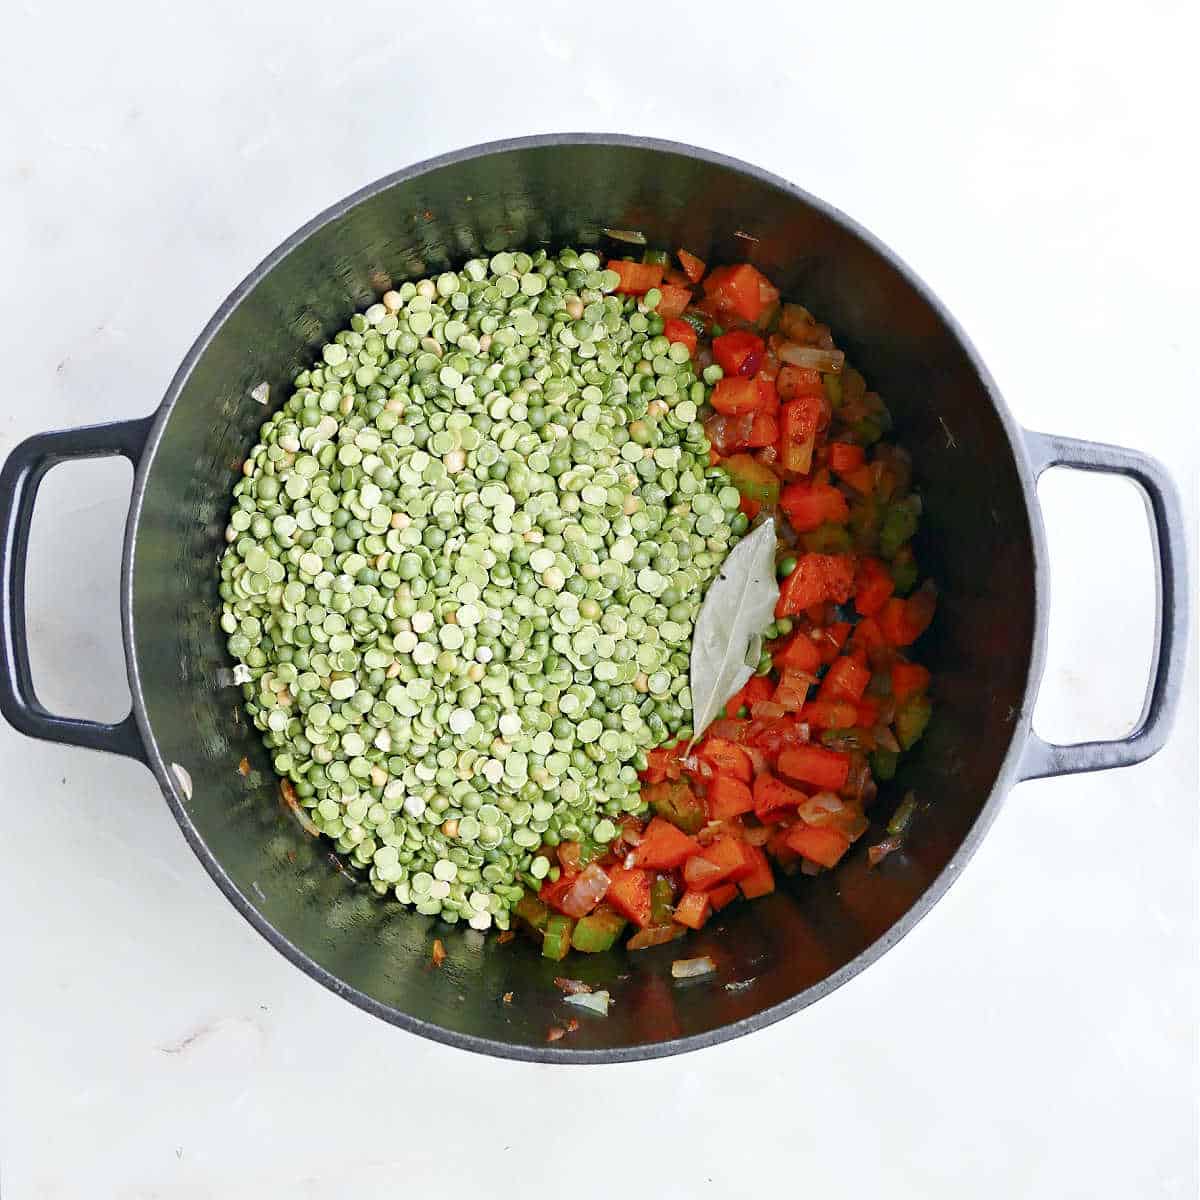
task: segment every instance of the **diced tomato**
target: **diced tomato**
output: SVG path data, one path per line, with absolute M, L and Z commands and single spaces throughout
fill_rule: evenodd
M 690 304 L 692 297 L 692 293 L 690 287 L 675 285 L 664 282 L 659 287 L 661 298 L 655 310 L 656 314 L 665 320 L 680 317 Z
M 866 696 L 857 704 L 857 714 L 855 723 L 859 728 L 872 729 L 879 723 L 880 704 L 870 696 Z
M 746 899 L 754 899 L 775 891 L 774 875 L 768 859 L 762 850 L 754 846 L 747 845 L 743 850 L 752 863 L 752 869 L 737 883 Z
M 676 868 L 700 848 L 697 842 L 673 824 L 661 817 L 655 816 L 647 826 L 634 852 L 634 866 L 664 870 Z
M 829 446 L 829 465 L 831 470 L 838 475 L 844 475 L 861 467 L 865 461 L 865 451 L 863 447 L 852 443 L 836 442 L 831 442 Z
M 697 344 L 697 334 L 695 328 L 687 321 L 672 317 L 664 321 L 663 335 L 671 342 L 680 342 L 687 346 L 690 355 L 695 356 Z
M 856 572 L 854 601 L 857 611 L 864 616 L 874 616 L 881 611 L 894 589 L 894 583 L 889 570 L 880 559 L 872 557 L 864 557 L 859 560 Z
M 700 744 L 697 752 L 699 756 L 709 763 L 717 773 L 748 784 L 752 780 L 753 770 L 751 760 L 742 748 L 735 743 L 724 738 L 709 736 Z
M 842 493 L 836 488 L 828 484 L 806 481 L 798 481 L 787 484 L 780 495 L 780 503 L 794 530 L 799 533 L 813 531 L 826 522 L 841 523 L 849 519 L 849 509 Z
M 696 283 L 703 278 L 706 268 L 705 262 L 686 250 L 680 249 L 676 251 L 681 267 L 689 282 Z
M 770 294 L 774 290 L 767 279 L 749 263 L 715 268 L 704 281 L 705 294 L 715 300 L 719 307 L 732 313 L 748 322 L 755 322 L 771 301 Z
M 752 794 L 747 783 L 731 775 L 718 774 L 709 784 L 707 796 L 710 819 L 720 821 L 729 820 L 753 809 L 754 805 Z
M 760 751 L 769 762 L 773 763 L 782 751 L 789 748 L 806 744 L 808 740 L 808 729 L 797 720 L 794 714 L 788 714 L 783 717 L 755 720 L 750 723 L 744 736 L 745 743 L 752 748 Z
M 732 837 L 723 836 L 710 843 L 701 853 L 689 859 L 684 867 L 684 877 L 690 889 L 705 890 L 724 882 L 738 882 L 753 870 L 753 863 L 746 853 L 748 847 L 741 841 Z
M 813 744 L 786 750 L 779 755 L 778 766 L 780 773 L 792 779 L 815 786 L 820 789 L 837 792 L 845 785 L 849 774 L 850 760 L 846 753 L 830 750 Z
M 774 691 L 774 685 L 767 677 L 753 676 L 726 704 L 725 713 L 726 717 L 736 717 L 739 708 L 743 706 L 750 707 L 758 701 L 768 699 Z
M 657 287 L 661 284 L 663 276 L 663 267 L 659 264 L 645 264 L 613 259 L 606 262 L 607 269 L 614 271 L 621 277 L 615 290 L 619 293 L 641 295 L 653 287 Z
M 843 700 L 857 703 L 862 697 L 870 680 L 871 674 L 870 669 L 848 656 L 843 656 L 832 664 L 821 684 L 819 695 L 820 700 L 834 701 Z
M 817 729 L 842 729 L 852 727 L 857 724 L 858 710 L 855 704 L 846 700 L 819 699 L 805 705 L 800 714 L 801 719 Z
M 739 511 L 745 514 L 750 523 L 754 521 L 762 507 L 759 502 L 743 495 L 739 499 Z
M 712 350 L 714 358 L 727 376 L 743 375 L 749 377 L 754 375 L 765 351 L 765 342 L 756 335 L 744 330 L 735 330 L 716 337 L 712 342 Z
M 892 696 L 898 707 L 911 696 L 926 690 L 930 682 L 930 672 L 922 665 L 898 660 L 892 665 L 891 676 Z
M 799 826 L 789 831 L 786 840 L 788 846 L 803 857 L 828 868 L 835 866 L 851 844 L 849 836 L 838 829 L 826 826 L 822 827 Z
M 887 602 L 877 617 L 885 641 L 892 646 L 906 646 L 915 641 L 928 627 L 932 620 L 936 604 L 936 592 L 930 587 L 920 590 L 906 599 L 894 597 Z
M 716 886 L 707 893 L 713 910 L 719 912 L 737 897 L 739 893 L 739 884 L 727 883 Z
M 735 416 L 755 411 L 764 406 L 764 398 L 754 380 L 735 376 L 727 376 L 718 381 L 710 397 L 712 407 L 718 412 L 727 416 Z
M 813 368 L 806 368 L 785 364 L 780 367 L 776 382 L 781 399 L 786 401 L 809 397 L 814 397 L 823 400 L 825 396 L 825 389 L 821 373 Z
M 820 653 L 816 644 L 806 630 L 800 630 L 791 636 L 787 642 L 775 650 L 772 661 L 778 670 L 793 670 L 813 674 L 818 670 L 821 663 Z
M 699 891 L 686 891 L 676 905 L 674 913 L 674 920 L 695 930 L 701 928 L 706 922 L 710 914 L 711 907 L 709 894 Z
M 811 606 L 829 601 L 840 604 L 849 599 L 853 588 L 854 560 L 852 556 L 808 553 L 800 557 L 796 569 L 783 581 L 775 613 L 776 618 L 798 615 Z
M 764 773 L 756 777 L 754 785 L 754 811 L 760 821 L 766 822 L 779 819 L 779 814 L 786 810 L 794 809 L 807 799 L 806 794 L 788 785 L 770 774 Z
M 651 897 L 652 871 L 634 867 L 614 866 L 609 872 L 611 882 L 605 898 L 607 903 L 641 927 L 647 926 L 651 919 Z
M 744 444 L 746 448 L 759 448 L 773 445 L 779 438 L 779 427 L 776 417 L 768 411 L 761 410 L 754 413 L 750 431 L 746 437 Z M 761 385 L 761 379 L 753 381 Z
M 811 467 L 816 435 L 825 411 L 824 400 L 814 396 L 806 396 L 786 402 L 783 406 L 779 450 L 781 463 L 786 470 L 799 474 L 806 474 Z

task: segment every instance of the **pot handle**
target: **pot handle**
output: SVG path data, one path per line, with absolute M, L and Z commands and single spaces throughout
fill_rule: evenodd
M 58 716 L 49 712 L 37 698 L 30 671 L 26 623 L 26 564 L 30 526 L 38 490 L 46 473 L 55 465 L 70 460 L 123 455 L 137 468 L 153 417 L 37 434 L 20 443 L 10 454 L 0 474 L 0 711 L 10 724 L 27 736 L 91 749 L 104 750 L 147 762 L 145 751 L 133 712 L 115 724 Z
M 1147 505 L 1157 570 L 1156 636 L 1148 686 L 1142 711 L 1134 730 L 1123 738 L 1063 745 L 1046 742 L 1031 729 L 1018 771 L 1024 780 L 1127 766 L 1143 761 L 1161 749 L 1170 732 L 1180 696 L 1187 646 L 1188 597 L 1184 523 L 1177 491 L 1162 465 L 1151 457 L 1131 449 L 1024 430 L 1024 440 L 1035 478 L 1054 465 L 1121 475 L 1133 480 L 1142 492 Z

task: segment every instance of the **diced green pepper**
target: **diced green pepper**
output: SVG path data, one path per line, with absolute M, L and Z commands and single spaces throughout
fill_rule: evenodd
M 879 548 L 882 555 L 889 559 L 893 558 L 904 544 L 908 542 L 916 532 L 919 519 L 916 506 L 911 499 L 889 505 L 884 516 L 879 535 Z
M 732 482 L 743 496 L 767 507 L 775 507 L 778 503 L 780 492 L 780 479 L 771 469 L 747 454 L 734 454 L 721 463 L 730 476 Z
M 916 804 L 916 798 L 914 793 L 910 791 L 906 794 L 889 821 L 887 827 L 887 832 L 894 836 L 902 835 L 906 830 L 915 812 Z
M 542 956 L 557 961 L 565 958 L 570 949 L 575 922 L 572 918 L 556 913 L 550 916 L 543 933 Z
M 614 945 L 626 926 L 626 920 L 611 910 L 601 908 L 579 919 L 571 936 L 571 945 L 576 950 L 589 953 L 599 953 L 607 951 Z
M 895 717 L 895 725 L 896 737 L 904 750 L 910 749 L 922 736 L 930 719 L 932 708 L 930 700 L 923 693 L 910 696 L 897 711 Z
M 530 930 L 539 933 L 545 930 L 550 914 L 550 910 L 547 905 L 534 894 L 526 892 L 514 907 L 513 915 Z
M 665 267 L 670 265 L 670 256 L 668 251 L 665 250 L 648 248 L 643 251 L 642 262 L 646 264 L 661 265 Z
M 849 553 L 853 548 L 852 537 L 846 526 L 829 522 L 825 522 L 817 528 L 801 535 L 801 540 L 806 550 L 811 553 L 832 554 Z
M 892 560 L 890 564 L 890 569 L 893 581 L 895 593 L 900 596 L 906 596 L 916 585 L 918 577 L 918 569 L 914 554 L 910 545 L 904 545 Z
M 822 380 L 825 392 L 831 408 L 836 409 L 840 407 L 842 402 L 842 383 L 840 374 L 825 373 Z
M 884 782 L 892 780 L 895 776 L 898 767 L 899 753 L 879 747 L 869 755 L 869 762 L 873 775 L 877 782 Z
M 654 881 L 651 888 L 651 911 L 653 924 L 667 924 L 672 920 L 674 912 L 674 895 L 670 881 L 663 876 L 658 876 Z
M 642 797 L 649 803 L 656 813 L 687 833 L 694 834 L 704 825 L 707 819 L 703 800 L 694 793 L 685 780 L 672 781 L 668 780 L 642 789 Z
M 872 494 L 863 497 L 851 506 L 848 527 L 854 540 L 854 548 L 861 553 L 874 553 L 878 545 L 879 529 L 882 518 L 882 506 L 876 496 Z

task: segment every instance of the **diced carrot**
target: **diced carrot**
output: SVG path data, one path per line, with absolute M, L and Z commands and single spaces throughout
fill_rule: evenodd
M 611 883 L 605 898 L 610 905 L 641 927 L 647 926 L 651 919 L 651 895 L 652 873 L 645 869 L 616 866 L 609 870 Z
M 774 684 L 764 676 L 754 676 L 726 704 L 725 713 L 726 717 L 736 717 L 739 708 L 743 706 L 748 708 L 758 701 L 768 699 L 774 691 Z
M 727 376 L 719 380 L 710 397 L 712 406 L 717 412 L 727 416 L 733 416 L 754 412 L 764 406 L 764 398 L 754 380 L 736 376 Z
M 675 907 L 674 920 L 694 930 L 700 929 L 706 922 L 710 914 L 711 904 L 709 895 L 700 891 L 686 891 Z
M 824 401 L 816 396 L 802 396 L 783 404 L 779 448 L 780 462 L 786 470 L 799 474 L 807 473 L 811 467 L 816 434 L 824 413 Z
M 678 867 L 689 857 L 700 850 L 699 844 L 675 825 L 661 817 L 655 816 L 648 824 L 633 852 L 635 866 L 665 870 Z
M 756 500 L 742 494 L 739 499 L 739 511 L 746 515 L 749 521 L 753 522 L 761 509 L 761 504 Z
M 710 819 L 719 821 L 727 820 L 753 809 L 754 803 L 750 787 L 745 783 L 731 775 L 719 774 L 710 782 L 707 793 Z
M 727 883 L 718 885 L 707 893 L 714 911 L 720 911 L 739 895 L 739 884 Z
M 754 796 L 755 812 L 760 821 L 769 821 L 782 810 L 793 809 L 806 800 L 807 795 L 769 774 L 763 773 L 756 777 L 754 785 Z
M 829 446 L 829 465 L 831 470 L 838 475 L 843 476 L 863 466 L 865 459 L 865 451 L 862 446 L 851 443 L 831 442 Z
M 883 636 L 877 620 L 872 617 L 866 617 L 858 622 L 854 627 L 853 636 L 853 643 L 855 647 L 864 651 L 871 660 L 885 645 Z
M 853 588 L 854 560 L 852 556 L 808 553 L 800 557 L 796 568 L 783 582 L 775 613 L 776 618 L 797 615 L 812 605 L 830 601 L 840 604 L 849 599 Z
M 747 845 L 744 852 L 753 864 L 751 871 L 739 881 L 738 885 L 746 899 L 754 899 L 775 891 L 774 875 L 766 855 L 758 847 Z
M 706 269 L 706 265 L 703 260 L 683 249 L 678 249 L 677 254 L 683 272 L 692 283 L 698 283 L 703 277 Z
M 798 826 L 789 831 L 786 841 L 788 846 L 803 857 L 822 866 L 829 868 L 835 866 L 851 844 L 849 836 L 841 831 L 831 827 Z
M 865 495 L 870 493 L 874 489 L 875 478 L 871 467 L 865 464 L 845 472 L 840 473 L 843 480 L 857 491 Z
M 679 286 L 688 287 L 690 293 L 690 286 L 692 282 L 682 270 L 669 266 L 664 267 L 664 283 Z
M 873 729 L 879 720 L 880 706 L 877 700 L 865 695 L 858 703 L 856 719 L 854 723 L 861 728 L 868 729 Z
M 748 847 L 738 839 L 726 836 L 718 838 L 703 849 L 702 853 L 689 859 L 684 867 L 684 877 L 690 889 L 705 890 L 724 882 L 737 882 L 752 871 L 753 863 L 746 854 Z
M 717 303 L 720 308 L 733 313 L 747 322 L 755 322 L 771 301 L 770 293 L 774 291 L 769 282 L 758 270 L 748 263 L 715 268 L 704 281 L 705 294 Z
M 659 287 L 661 298 L 655 310 L 658 316 L 665 320 L 680 317 L 690 304 L 692 296 L 691 289 L 687 287 L 674 285 L 664 282 Z
M 750 430 L 743 442 L 746 449 L 755 449 L 773 445 L 779 438 L 779 429 L 776 417 L 771 412 L 761 409 L 754 413 Z M 761 386 L 762 380 L 755 381 Z
M 891 676 L 892 695 L 896 704 L 900 705 L 911 696 L 927 689 L 930 681 L 930 672 L 922 665 L 898 660 L 892 665 Z
M 838 791 L 845 786 L 849 772 L 850 760 L 847 754 L 808 744 L 781 752 L 777 765 L 780 772 L 791 779 L 812 785 L 823 790 Z
M 833 622 L 822 629 L 820 638 L 817 642 L 822 662 L 827 665 L 833 663 L 843 651 L 853 627 L 847 622 Z
M 872 557 L 863 557 L 859 561 L 856 569 L 854 603 L 858 612 L 865 616 L 874 616 L 881 611 L 894 590 L 894 584 L 891 574 L 886 566 L 880 559 Z
M 844 700 L 856 703 L 860 700 L 870 680 L 871 673 L 869 668 L 859 663 L 851 657 L 843 656 L 833 663 L 822 682 L 819 692 L 819 699 L 833 701 Z
M 807 673 L 788 668 L 783 670 L 778 684 L 772 697 L 772 702 L 778 705 L 787 712 L 798 713 L 805 704 L 812 681 Z
M 697 334 L 695 328 L 687 321 L 673 317 L 664 320 L 663 336 L 667 338 L 669 342 L 680 342 L 687 346 L 690 355 L 694 357 L 697 345 Z
M 858 709 L 854 703 L 844 700 L 819 699 L 806 704 L 800 713 L 801 720 L 820 730 L 849 728 L 857 724 Z
M 614 271 L 621 277 L 615 290 L 619 293 L 641 295 L 653 287 L 657 287 L 662 283 L 663 267 L 659 264 L 645 264 L 613 259 L 606 262 L 607 269 Z
M 892 646 L 907 646 L 916 640 L 928 627 L 932 620 L 936 603 L 936 593 L 930 589 L 922 589 L 906 599 L 894 597 L 888 601 L 878 615 L 878 622 L 885 641 Z
M 788 669 L 815 674 L 821 663 L 820 653 L 816 644 L 806 630 L 800 630 L 791 636 L 789 640 L 774 652 L 773 661 L 776 668 L 781 671 Z
M 849 519 L 849 508 L 843 495 L 838 489 L 828 484 L 805 481 L 788 483 L 783 489 L 780 498 L 780 504 L 795 531 L 801 533 L 814 530 L 826 522 L 843 523 Z
M 765 350 L 765 343 L 759 336 L 743 330 L 734 330 L 714 338 L 712 342 L 712 351 L 715 360 L 727 376 L 743 375 L 747 377 L 753 376 L 756 372 Z
M 700 745 L 697 753 L 719 773 L 749 784 L 752 778 L 753 770 L 750 758 L 737 744 L 724 738 L 708 736 Z

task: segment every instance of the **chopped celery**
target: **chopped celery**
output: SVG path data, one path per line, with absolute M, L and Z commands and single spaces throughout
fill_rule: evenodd
M 543 935 L 542 956 L 557 961 L 564 959 L 571 947 L 571 941 L 575 923 L 571 918 L 554 912 L 548 919 Z

